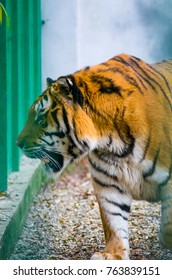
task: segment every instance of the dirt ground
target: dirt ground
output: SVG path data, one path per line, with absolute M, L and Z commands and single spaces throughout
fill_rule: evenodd
M 70 168 L 70 172 L 66 172 L 56 183 L 43 187 L 38 195 L 35 199 L 31 208 L 20 238 L 15 247 L 10 259 L 27 260 L 36 259 L 41 260 L 45 259 L 64 260 L 72 260 L 90 259 L 94 252 L 104 249 L 104 236 L 98 207 L 91 184 L 90 175 L 87 163 L 85 159 L 75 167 Z M 139 202 L 133 201 L 129 224 L 130 230 L 130 245 L 131 251 L 130 258 L 134 260 L 143 260 L 141 259 L 156 260 L 167 259 L 172 260 L 172 251 L 162 249 L 159 244 L 158 235 L 160 216 L 160 204 L 156 203 L 152 204 L 145 202 Z

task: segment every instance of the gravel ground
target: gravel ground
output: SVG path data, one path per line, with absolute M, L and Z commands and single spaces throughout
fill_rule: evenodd
M 42 188 L 40 192 L 33 202 L 20 238 L 15 247 L 10 259 L 27 260 L 40 259 L 38 260 L 49 259 L 60 260 L 65 259 L 70 260 L 85 259 L 89 259 L 95 251 L 102 250 L 104 246 L 104 237 L 98 207 L 90 180 L 90 176 L 86 159 L 84 159 L 79 165 L 71 167 L 70 171 L 66 172 L 55 184 L 51 184 Z M 158 237 L 158 232 L 160 217 L 160 205 L 134 201 L 132 205 L 132 210 L 130 220 L 130 237 L 131 259 L 168 259 L 172 260 L 172 251 L 162 249 L 159 244 Z

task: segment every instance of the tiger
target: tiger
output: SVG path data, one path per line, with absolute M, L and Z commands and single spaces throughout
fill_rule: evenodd
M 161 202 L 161 212 L 159 238 L 161 245 L 165 248 L 172 249 L 172 127 L 171 123 L 172 117 L 172 60 L 165 60 L 153 64 L 149 64 L 134 56 L 125 54 L 119 54 L 104 62 L 97 65 L 85 67 L 75 73 L 60 77 L 56 79 L 47 78 L 47 87 L 30 108 L 28 118 L 24 127 L 17 139 L 17 144 L 28 158 L 37 158 L 41 160 L 47 174 L 54 174 L 57 179 L 68 164 L 87 156 L 89 164 L 92 182 L 96 198 L 98 202 L 105 238 L 105 246 L 103 251 L 93 253 L 92 260 L 128 260 L 130 256 L 129 235 L 128 223 L 132 200 L 145 200 L 151 202 Z

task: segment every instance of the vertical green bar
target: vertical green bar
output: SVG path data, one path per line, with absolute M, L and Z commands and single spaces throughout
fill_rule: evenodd
M 23 23 L 24 31 L 23 29 L 24 43 L 24 83 L 24 93 L 26 96 L 25 101 L 24 99 L 25 105 L 25 116 L 27 116 L 28 109 L 29 105 L 30 97 L 31 85 L 30 66 L 30 31 L 29 33 L 30 27 L 29 17 L 30 9 L 30 1 L 26 0 L 23 3 Z
M 28 106 L 30 107 L 33 102 L 34 84 L 34 56 L 35 48 L 34 50 L 33 40 L 34 28 L 33 24 L 34 10 L 34 4 L 35 6 L 37 1 L 30 0 L 29 3 L 28 11 L 29 21 L 28 39 L 30 40 L 28 41 L 29 47 L 29 68 L 30 86 L 30 90 L 28 98 L 29 101 Z
M 6 61 L 7 65 L 6 70 L 7 92 L 6 91 L 7 97 L 7 121 L 7 153 L 8 159 L 8 171 L 9 173 L 12 169 L 12 150 L 11 146 L 12 140 L 12 129 L 11 131 L 12 123 L 12 84 L 11 77 L 12 59 L 11 60 L 12 52 L 12 31 L 11 27 L 10 29 L 6 27 L 7 32 L 6 35 Z M 8 0 L 6 0 L 6 9 L 9 17 L 12 23 L 12 11 L 11 2 Z
M 18 133 L 19 133 L 23 126 L 25 115 L 25 109 L 23 105 L 23 99 L 25 98 L 24 91 L 24 79 L 23 75 L 24 69 L 24 65 L 23 61 L 24 57 L 24 49 L 23 24 L 23 0 L 18 0 L 18 30 L 17 28 L 18 36 L 18 82 L 18 93 L 17 97 L 18 115 Z
M 6 76 L 7 70 L 6 55 L 7 57 L 6 48 L 6 24 L 4 20 L 1 26 L 0 27 L 0 92 L 1 96 L 0 101 L 0 191 L 6 191 L 7 189 L 7 176 L 8 172 L 7 159 L 7 83 Z M 1 0 L 1 4 L 2 3 L 5 8 L 6 6 L 6 2 L 5 0 Z
M 34 93 L 33 97 L 34 99 L 40 94 L 42 89 L 41 74 L 41 56 L 42 58 L 41 51 L 41 1 L 39 0 L 35 1 L 34 2 L 34 12 L 33 10 L 34 15 L 33 19 L 34 33 L 33 45 L 34 49 L 34 87 Z
M 12 27 L 11 54 L 11 86 L 11 120 L 9 120 L 9 123 L 11 127 L 11 143 L 12 167 L 12 171 L 17 171 L 19 167 L 19 150 L 16 145 L 16 140 L 18 132 L 18 103 L 17 101 L 19 97 L 19 82 L 20 84 L 19 75 L 19 62 L 20 64 L 18 52 L 19 54 L 18 38 L 19 34 L 18 33 L 18 11 L 19 9 L 18 4 L 18 0 L 15 0 L 11 1 L 11 13 Z
M 19 131 L 21 130 L 26 120 L 28 114 L 28 110 L 30 106 L 33 102 L 35 98 L 41 91 L 41 17 L 40 0 L 18 0 L 18 37 L 18 74 L 20 82 L 18 84 L 18 94 L 19 98 L 18 100 L 19 122 Z
M 40 0 L 30 0 L 29 3 L 28 9 L 29 23 L 28 34 L 29 58 L 29 63 L 28 67 L 29 75 L 30 86 L 29 97 L 28 102 L 29 100 L 28 106 L 30 107 L 34 100 L 41 92 L 41 17 Z

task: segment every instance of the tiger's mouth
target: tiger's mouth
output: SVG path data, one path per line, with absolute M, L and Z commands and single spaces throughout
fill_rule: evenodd
M 40 159 L 43 164 L 45 167 L 47 172 L 52 171 L 55 173 L 59 172 L 63 167 L 64 162 L 64 158 L 61 153 L 55 153 L 44 148 L 42 150 L 39 146 L 39 148 L 35 148 L 23 149 L 23 152 L 27 157 L 35 159 Z
M 44 153 L 44 157 L 41 157 L 41 161 L 45 166 L 46 170 L 48 171 L 52 170 L 55 173 L 59 172 L 63 167 L 64 159 L 62 155 L 58 153 L 59 154 L 55 153 L 54 153 L 50 151 L 44 150 L 43 155 Z

